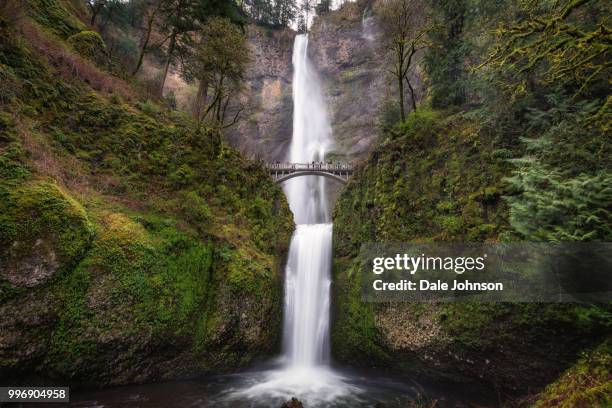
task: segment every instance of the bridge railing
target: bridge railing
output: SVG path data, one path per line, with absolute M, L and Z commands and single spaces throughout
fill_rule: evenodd
M 315 162 L 311 163 L 266 163 L 266 167 L 270 170 L 283 171 L 295 171 L 306 170 L 323 171 L 334 172 L 345 171 L 349 172 L 353 170 L 353 166 L 346 163 Z

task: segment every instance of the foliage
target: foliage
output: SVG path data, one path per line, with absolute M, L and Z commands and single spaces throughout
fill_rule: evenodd
M 97 17 L 104 8 L 108 5 L 109 1 L 107 0 L 87 0 L 87 4 L 91 12 L 91 17 L 90 24 L 93 25 L 96 23 L 96 19 Z
M 390 54 L 392 62 L 391 71 L 397 84 L 398 94 L 398 102 L 401 121 L 405 120 L 406 116 L 404 88 L 405 83 L 408 87 L 413 112 L 417 109 L 415 92 L 409 77 L 416 53 L 428 47 L 427 33 L 432 29 L 424 4 L 417 0 L 386 0 L 376 3 L 375 11 L 379 16 L 384 33 L 385 42 L 383 46 L 386 52 Z
M 202 100 L 198 100 L 197 105 L 199 107 L 197 116 L 199 123 L 205 120 L 222 127 L 228 126 L 235 123 L 241 110 L 236 112 L 232 122 L 226 126 L 226 118 L 227 110 L 231 100 L 241 89 L 243 85 L 245 71 L 250 60 L 249 48 L 244 36 L 228 19 L 220 18 L 211 18 L 202 30 L 200 43 L 195 53 L 192 64 L 188 67 L 189 74 L 200 82 L 201 89 L 197 96 Z
M 497 67 L 508 66 L 518 74 L 518 81 L 508 84 L 517 93 L 526 92 L 529 88 L 526 74 L 534 72 L 543 83 L 549 85 L 562 83 L 567 87 L 574 90 L 576 97 L 588 89 L 591 93 L 600 86 L 605 89 L 610 73 L 609 55 L 610 57 L 612 35 L 605 19 L 592 18 L 592 16 L 604 16 L 609 9 L 605 3 L 593 0 L 573 0 L 541 4 L 535 3 L 526 3 L 521 10 L 526 16 L 521 22 L 513 22 L 509 27 L 500 27 L 497 32 L 497 45 L 485 63 Z
M 28 6 L 27 10 L 29 15 L 39 24 L 54 34 L 59 36 L 64 39 L 79 32 L 87 30 L 86 26 L 77 18 L 67 10 L 63 2 L 59 0 L 28 0 L 27 4 Z
M 67 42 L 78 54 L 95 62 L 101 65 L 105 63 L 107 59 L 107 52 L 106 45 L 100 35 L 94 31 L 83 31 L 68 37 Z
M 234 1 L 208 0 L 204 1 L 196 0 L 163 0 L 160 10 L 160 18 L 161 22 L 159 29 L 162 33 L 166 34 L 168 39 L 168 45 L 166 53 L 166 61 L 161 82 L 159 96 L 163 91 L 166 77 L 170 65 L 178 60 L 185 61 L 191 53 L 195 44 L 195 34 L 199 31 L 209 18 L 218 16 L 239 21 L 239 15 L 236 11 L 237 6 Z
M 608 406 L 612 405 L 612 374 L 610 370 L 612 363 L 612 346 L 609 339 L 593 350 L 585 352 L 577 363 L 563 374 L 559 379 L 549 386 L 539 395 L 534 407 L 539 408 L 558 407 L 562 408 Z
M 444 108 L 454 105 L 461 105 L 465 100 L 465 75 L 464 60 L 467 50 L 467 43 L 462 39 L 468 5 L 466 0 L 436 0 L 432 7 L 434 11 L 434 21 L 433 28 L 428 34 L 431 42 L 437 46 L 429 48 L 425 56 L 424 62 L 428 75 L 428 82 L 432 108 Z
M 296 0 L 244 0 L 244 9 L 253 20 L 257 23 L 274 27 L 288 27 L 295 19 L 297 14 L 298 8 Z

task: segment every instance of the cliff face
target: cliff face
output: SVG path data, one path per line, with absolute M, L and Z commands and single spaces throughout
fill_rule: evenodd
M 391 77 L 388 73 L 389 66 L 381 48 L 382 34 L 372 7 L 375 2 L 371 0 L 360 0 L 353 3 L 347 3 L 340 9 L 316 18 L 309 34 L 309 52 L 314 64 L 318 68 L 326 87 L 328 105 L 336 144 L 333 154 L 344 160 L 360 159 L 364 157 L 378 136 L 385 117 L 396 110 L 395 87 Z M 422 93 L 422 82 L 418 70 L 412 69 L 411 80 L 415 86 L 418 98 Z
M 377 136 L 376 119 L 378 110 L 387 88 L 381 66 L 376 57 L 377 51 L 374 38 L 376 33 L 375 24 L 370 24 L 369 32 L 362 23 L 363 9 L 360 4 L 347 4 L 343 8 L 316 19 L 309 35 L 309 52 L 314 64 L 320 71 L 327 93 L 327 99 L 336 145 L 334 151 L 338 156 L 352 158 L 364 154 Z
M 230 143 L 249 156 L 260 157 L 267 160 L 283 160 L 292 136 L 292 49 L 295 32 L 289 29 L 271 29 L 252 25 L 247 28 L 247 33 L 250 45 L 252 61 L 246 75 L 245 89 L 242 96 L 242 102 L 245 108 L 242 114 L 243 119 L 226 133 Z
M 309 54 L 314 66 L 319 72 L 325 93 L 336 145 L 330 154 L 331 159 L 351 160 L 363 158 L 377 137 L 384 116 L 396 110 L 395 91 L 380 45 L 381 33 L 372 10 L 373 1 L 360 0 L 354 3 L 347 3 L 341 8 L 316 18 L 309 32 Z M 247 79 L 241 102 L 246 106 L 242 114 L 243 120 L 227 132 L 231 143 L 246 154 L 270 160 L 284 160 L 292 136 L 292 49 L 296 33 L 289 29 L 278 30 L 249 25 L 248 34 L 253 60 L 246 75 Z M 422 93 L 422 82 L 418 70 L 414 69 L 411 76 L 419 97 Z

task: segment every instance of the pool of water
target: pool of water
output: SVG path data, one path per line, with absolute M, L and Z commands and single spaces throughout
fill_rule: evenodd
M 170 407 L 269 408 L 281 407 L 282 403 L 294 396 L 299 398 L 306 408 L 400 408 L 434 407 L 438 408 L 453 407 L 493 407 L 497 405 L 491 394 L 477 387 L 426 383 L 404 378 L 399 379 L 374 371 L 362 372 L 338 370 L 328 373 L 329 377 L 321 373 L 316 379 L 310 378 L 312 388 L 296 387 L 296 393 L 289 390 L 291 381 L 285 378 L 282 370 L 266 370 L 227 375 L 211 376 L 196 380 L 157 383 L 117 387 L 98 390 L 72 392 L 70 404 L 24 404 L 20 406 L 36 408 L 64 406 L 74 408 L 162 408 Z M 285 384 L 285 388 L 274 386 L 278 383 Z

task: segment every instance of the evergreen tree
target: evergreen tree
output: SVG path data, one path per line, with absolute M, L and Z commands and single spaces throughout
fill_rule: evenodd
M 231 100 L 243 87 L 244 73 L 250 60 L 248 45 L 246 39 L 239 29 L 226 18 L 215 17 L 209 20 L 201 31 L 201 39 L 188 65 L 186 74 L 200 82 L 196 112 L 196 117 L 199 123 L 206 120 L 220 127 L 226 127 L 234 124 L 238 120 L 240 109 L 235 112 L 232 120 L 226 124 L 226 117 Z
M 168 45 L 166 51 L 166 57 L 159 88 L 159 95 L 162 96 L 166 78 L 171 64 L 178 60 L 183 61 L 187 60 L 195 44 L 194 35 L 211 16 L 218 16 L 227 17 L 238 22 L 242 22 L 241 16 L 234 0 L 164 0 L 160 9 L 161 23 L 162 32 L 167 34 Z
M 465 58 L 467 54 L 467 47 L 463 38 L 465 22 L 467 11 L 467 0 L 434 0 L 432 4 L 434 23 L 434 29 L 428 34 L 433 45 L 425 56 L 425 66 L 427 71 L 432 107 L 441 108 L 454 105 L 460 105 L 465 102 L 466 97 L 465 86 Z

